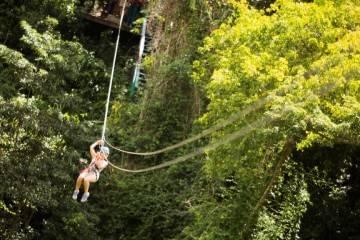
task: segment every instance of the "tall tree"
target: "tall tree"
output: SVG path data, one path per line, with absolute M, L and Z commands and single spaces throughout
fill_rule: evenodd
M 307 186 L 314 180 L 304 172 L 304 158 L 293 157 L 299 152 L 305 152 L 324 147 L 335 147 L 340 144 L 344 144 L 355 147 L 359 144 L 359 61 L 359 8 L 355 1 L 317 1 L 313 3 L 302 3 L 284 0 L 278 2 L 265 12 L 251 9 L 239 1 L 231 1 L 239 14 L 228 24 L 224 24 L 205 39 L 204 44 L 200 49 L 202 56 L 200 60 L 193 63 L 196 70 L 193 74 L 194 78 L 206 91 L 209 99 L 208 112 L 198 121 L 208 126 L 239 111 L 245 110 L 251 112 L 212 137 L 213 142 L 226 142 L 236 134 L 241 137 L 231 143 L 209 153 L 204 168 L 204 173 L 211 187 L 200 196 L 201 202 L 193 207 L 197 217 L 194 226 L 185 229 L 189 236 L 201 239 L 250 239 L 292 239 L 299 236 L 301 222 L 311 199 L 314 199 Z M 345 162 L 347 152 L 340 152 L 341 158 Z M 339 166 L 336 171 L 339 175 L 342 170 Z M 356 158 L 351 160 L 355 165 Z M 234 183 L 228 185 L 229 180 Z

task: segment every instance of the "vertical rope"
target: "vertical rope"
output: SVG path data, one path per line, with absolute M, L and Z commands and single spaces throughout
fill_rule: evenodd
M 108 112 L 112 85 L 114 74 L 115 67 L 118 49 L 120 37 L 121 28 L 123 20 L 125 9 L 127 2 L 127 0 L 124 0 L 122 8 L 121 16 L 119 22 L 119 27 L 118 32 L 115 49 L 112 67 L 110 81 L 108 91 L 107 100 L 105 110 L 105 114 L 103 127 L 102 132 L 102 140 L 105 140 L 105 133 L 106 129 Z

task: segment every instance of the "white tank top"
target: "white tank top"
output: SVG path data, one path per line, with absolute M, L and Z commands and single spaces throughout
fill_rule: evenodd
M 98 171 L 100 172 L 105 168 L 107 167 L 108 163 L 108 161 L 106 160 L 99 160 L 95 161 L 95 164 Z

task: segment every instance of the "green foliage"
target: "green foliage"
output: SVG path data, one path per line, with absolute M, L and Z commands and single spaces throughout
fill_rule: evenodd
M 92 120 L 101 114 L 98 109 L 104 107 L 101 102 L 96 106 L 94 101 L 105 97 L 98 93 L 107 86 L 104 80 L 107 76 L 103 62 L 95 58 L 94 54 L 84 49 L 80 43 L 76 41 L 63 40 L 60 33 L 55 30 L 58 23 L 56 19 L 48 17 L 36 23 L 36 28 L 32 26 L 26 21 L 20 21 L 21 31 L 24 35 L 12 43 L 12 48 L 7 45 L 0 45 L 0 77 L 2 86 L 0 92 L 0 130 L 1 176 L 2 185 L 0 190 L 1 200 L 1 222 L 0 235 L 2 239 L 32 239 L 42 234 L 42 238 L 55 239 L 63 239 L 74 238 L 74 233 L 81 233 L 81 236 L 94 236 L 96 218 L 85 214 L 82 210 L 77 209 L 72 201 L 68 196 L 73 186 L 73 180 L 77 167 L 75 163 L 84 149 L 88 149 L 89 139 L 94 133 L 94 125 L 83 121 L 88 119 Z M 53 231 L 59 233 L 54 236 Z M 63 212 L 59 209 L 68 209 Z
M 107 76 L 105 72 L 103 63 L 95 58 L 93 54 L 84 49 L 79 43 L 70 41 L 65 41 L 60 38 L 59 34 L 53 30 L 53 24 L 57 25 L 55 20 L 47 18 L 44 22 L 47 29 L 44 33 L 39 33 L 26 22 L 20 22 L 25 31 L 25 35 L 21 39 L 33 53 L 33 60 L 40 67 L 44 69 L 49 73 L 44 83 L 49 85 L 46 90 L 39 93 L 35 92 L 36 95 L 40 94 L 51 103 L 55 104 L 62 110 L 73 112 L 80 112 L 82 109 L 72 109 L 77 106 L 91 105 L 91 101 L 95 100 L 99 97 L 103 97 L 98 94 L 101 90 L 106 89 L 104 82 Z M 59 95 L 64 95 L 67 97 L 61 102 L 59 102 L 60 98 Z
M 266 208 L 260 212 L 258 221 L 254 231 L 252 238 L 257 240 L 276 239 L 299 239 L 299 232 L 301 223 L 301 219 L 307 208 L 307 206 L 310 201 L 310 197 L 302 168 L 292 163 L 288 163 L 284 176 L 285 177 L 281 177 L 271 193 L 272 198 L 270 198 Z
M 275 208 L 278 213 L 274 215 L 270 208 L 259 214 L 259 210 L 268 194 L 268 190 L 281 183 L 280 178 L 283 174 L 280 166 L 290 164 L 281 162 L 287 159 L 297 150 L 306 151 L 316 146 L 332 146 L 345 143 L 355 146 L 359 144 L 358 122 L 360 101 L 359 82 L 359 53 L 358 48 L 360 19 L 358 13 L 358 6 L 352 2 L 334 3 L 330 1 L 324 1 L 320 4 L 299 3 L 283 0 L 272 6 L 273 15 L 269 16 L 263 12 L 251 9 L 244 4 L 232 1 L 238 12 L 237 17 L 227 24 L 222 25 L 204 40 L 204 44 L 199 50 L 202 55 L 199 60 L 194 61 L 194 69 L 193 78 L 206 93 L 209 100 L 208 111 L 198 121 L 205 126 L 209 126 L 239 110 L 250 107 L 265 96 L 271 96 L 263 105 L 251 114 L 212 136 L 212 141 L 226 138 L 226 134 L 235 132 L 240 129 L 253 127 L 253 131 L 242 138 L 209 153 L 204 169 L 206 176 L 215 183 L 231 177 L 237 181 L 236 190 L 219 202 L 214 190 L 203 193 L 200 198 L 205 198 L 204 202 L 193 208 L 197 217 L 194 225 L 186 230 L 187 235 L 200 239 L 249 239 L 249 232 L 255 231 L 252 236 L 257 239 L 291 239 L 297 236 L 300 230 L 299 222 L 305 212 L 307 200 L 305 184 L 296 200 L 286 197 L 279 199 Z M 290 180 L 279 192 L 296 186 Z M 222 187 L 216 184 L 212 186 L 216 192 Z M 275 220 L 277 224 L 277 229 L 272 224 Z M 293 207 L 297 212 L 289 212 Z M 286 147 L 289 141 L 294 143 Z
M 0 117 L 1 135 L 0 147 L 1 157 L 1 181 L 2 183 L 0 191 L 4 206 L 1 213 L 6 221 L 2 223 L 7 227 L 1 229 L 1 234 L 5 239 L 9 239 L 24 231 L 29 233 L 33 231 L 29 224 L 35 212 L 42 208 L 53 208 L 59 206 L 61 199 L 68 184 L 71 180 L 70 175 L 73 156 L 69 153 L 61 134 L 61 127 L 58 123 L 55 112 L 42 112 L 36 105 L 36 99 L 27 99 L 21 97 L 13 99 L 10 103 L 1 99 L 0 103 L 1 119 Z M 58 187 L 53 187 L 55 183 Z
M 71 193 L 78 168 L 75 163 L 79 157 L 88 157 L 88 146 L 100 131 L 100 126 L 93 120 L 101 120 L 107 91 L 108 77 L 107 71 L 110 67 L 113 50 L 113 40 L 110 31 L 104 31 L 99 40 L 82 36 L 72 37 L 72 32 L 77 26 L 80 30 L 83 23 L 79 21 L 68 29 L 64 22 L 74 21 L 72 13 L 64 14 L 62 6 L 52 6 L 55 8 L 44 13 L 46 8 L 57 1 L 47 1 L 43 3 L 23 4 L 19 8 L 10 3 L 3 8 L 18 10 L 18 18 L 6 25 L 0 25 L 5 35 L 11 29 L 16 29 L 5 39 L 1 39 L 4 44 L 0 46 L 1 107 L 0 121 L 1 130 L 0 153 L 5 156 L 0 160 L 3 167 L 0 208 L 1 220 L 0 234 L 3 239 L 31 239 L 35 238 L 48 239 L 116 239 L 120 238 L 145 239 L 171 238 L 181 231 L 190 218 L 185 202 L 191 190 L 186 187 L 191 184 L 199 166 L 192 164 L 186 167 L 175 167 L 169 172 L 164 171 L 158 175 L 133 176 L 123 177 L 120 173 L 109 174 L 107 170 L 102 175 L 100 183 L 91 186 L 91 199 L 87 205 L 80 205 L 71 199 Z M 133 56 L 120 56 L 112 96 L 115 100 L 112 105 L 112 114 L 109 121 L 108 135 L 129 147 L 139 150 L 139 144 L 142 140 L 136 127 L 138 115 L 142 109 L 141 105 L 128 102 L 124 91 L 128 84 L 126 75 Z M 186 129 L 184 121 L 169 115 L 166 121 L 158 120 L 164 124 L 159 134 L 161 141 L 172 138 L 168 132 L 181 139 Z M 175 70 L 181 75 L 179 79 L 189 81 L 187 77 L 191 61 L 180 60 L 174 63 L 169 63 L 170 68 L 162 71 L 166 77 L 172 76 L 171 70 Z M 166 95 L 177 100 L 178 104 L 167 99 L 166 109 L 174 108 L 177 115 L 184 107 L 182 103 L 191 101 L 181 99 L 182 94 L 172 95 L 172 91 L 168 88 Z M 153 138 L 149 136 L 142 148 L 151 148 L 160 144 Z M 113 153 L 111 160 L 119 164 L 121 155 Z M 122 51 L 132 54 L 127 48 L 128 44 L 125 39 Z M 120 69 L 125 62 L 127 69 Z M 185 121 L 188 127 L 191 121 Z M 84 48 L 91 48 L 94 53 Z M 104 62 L 97 58 L 103 58 Z
M 27 86 L 32 89 L 37 89 L 40 87 L 44 77 L 44 76 L 48 75 L 46 71 L 38 70 L 34 65 L 24 58 L 22 54 L 16 51 L 10 49 L 4 45 L 0 45 L 0 69 L 2 70 L 0 73 L 0 79 L 2 79 L 2 87 L 0 90 L 1 96 L 7 99 L 10 98 L 16 94 L 19 88 L 25 87 Z
M 62 22 L 66 22 L 70 23 L 74 21 L 75 13 L 75 6 L 78 0 L 51 0 L 41 1 L 37 0 L 33 1 L 24 1 L 10 0 L 8 1 L 4 1 L 0 3 L 0 41 L 4 44 L 8 44 L 12 47 L 16 46 L 22 34 L 22 32 L 19 26 L 19 22 L 23 20 L 27 21 L 32 25 L 36 24 L 44 19 L 49 16 L 55 17 Z
M 359 211 L 357 210 L 359 205 L 359 183 L 358 179 L 359 173 L 359 166 L 355 164 L 358 158 L 359 148 L 346 144 L 342 144 L 332 147 L 314 147 L 308 151 L 294 156 L 298 159 L 302 159 L 304 163 L 305 176 L 308 183 L 308 190 L 310 194 L 312 204 L 308 206 L 308 210 L 303 217 L 301 224 L 300 239 L 312 238 L 317 239 L 325 239 L 332 235 L 334 239 L 355 239 L 360 235 L 356 227 L 359 223 Z
M 102 219 L 100 235 L 102 239 L 172 239 L 179 232 L 183 229 L 184 225 L 188 223 L 191 218 L 190 214 L 187 210 L 188 206 L 187 199 L 191 197 L 193 189 L 188 187 L 197 179 L 197 173 L 193 169 L 199 169 L 199 164 L 189 163 L 181 166 L 175 166 L 168 170 L 161 170 L 155 173 L 150 173 L 142 175 L 128 175 L 122 176 L 115 173 L 105 176 L 103 186 L 98 188 L 98 194 L 94 195 L 94 206 L 97 207 L 97 215 Z M 102 208 L 96 206 L 107 206 Z M 108 213 L 111 208 L 111 214 Z
M 85 23 L 76 17 L 76 1 L 47 0 L 43 1 L 7 1 L 0 4 L 0 168 L 0 239 L 276 239 L 328 239 L 328 232 L 337 239 L 357 239 L 359 220 L 359 170 L 358 163 L 360 137 L 360 51 L 360 23 L 358 1 L 296 1 L 280 0 L 268 9 L 270 1 L 248 1 L 260 11 L 248 7 L 246 1 L 190 0 L 185 2 L 151 1 L 150 28 L 153 32 L 153 54 L 146 59 L 147 86 L 135 102 L 126 97 L 128 73 L 133 63 L 133 45 L 123 40 L 114 84 L 107 136 L 113 143 L 134 151 L 153 150 L 183 140 L 191 131 L 191 127 L 206 128 L 242 109 L 254 107 L 252 112 L 202 142 L 228 141 L 229 135 L 241 130 L 248 130 L 242 137 L 207 153 L 201 158 L 162 170 L 141 175 L 125 175 L 108 169 L 101 174 L 100 182 L 91 186 L 91 196 L 88 204 L 79 204 L 70 198 L 78 168 L 76 162 L 79 157 L 88 157 L 88 145 L 100 132 L 113 49 L 113 36 L 109 29 L 88 37 L 83 34 Z M 138 158 L 112 152 L 110 161 L 127 168 L 139 168 L 159 163 L 194 149 L 194 144 L 187 148 L 155 157 Z M 207 110 L 193 125 L 194 118 L 202 111 Z M 201 41 L 209 31 L 219 26 L 210 36 Z M 265 102 L 260 106 L 254 106 L 259 100 Z M 199 89 L 195 89 L 191 74 Z M 194 51 L 201 44 L 199 52 Z

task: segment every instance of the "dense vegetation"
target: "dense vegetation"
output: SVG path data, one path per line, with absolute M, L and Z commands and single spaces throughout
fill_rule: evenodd
M 153 157 L 135 157 L 112 151 L 111 161 L 126 168 L 141 168 L 157 164 L 207 146 L 204 152 L 191 160 L 168 168 L 142 174 L 128 174 L 109 168 L 104 171 L 99 182 L 91 186 L 90 201 L 83 205 L 71 199 L 74 181 L 80 166 L 79 157 L 89 158 L 88 146 L 100 136 L 116 31 L 83 20 L 82 9 L 94 2 L 75 0 L 19 1 L 10 0 L 0 4 L 0 182 L 0 239 L 9 239 L 256 239 L 359 239 L 360 195 L 360 5 L 358 0 L 273 1 L 201 0 L 150 0 L 146 7 L 153 51 L 143 60 L 148 82 L 133 97 L 128 94 L 138 39 L 136 35 L 123 32 L 113 91 L 107 138 L 126 149 L 138 151 L 152 150 L 173 144 L 225 120 L 235 119 L 231 124 L 203 139 L 183 148 Z

